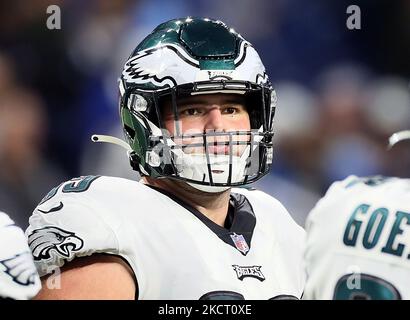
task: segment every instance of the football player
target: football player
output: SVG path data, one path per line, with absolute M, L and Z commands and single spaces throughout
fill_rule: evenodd
M 9 216 L 0 211 L 0 299 L 15 299 L 24 300 L 33 298 L 37 294 L 40 289 L 41 285 L 33 260 L 30 249 L 28 248 L 27 241 L 23 231 L 11 220 Z
M 304 287 L 303 250 L 304 230 L 295 223 L 285 208 L 275 199 L 262 192 L 241 187 L 258 180 L 269 171 L 272 161 L 272 129 L 276 97 L 259 56 L 251 44 L 235 31 L 221 22 L 208 19 L 188 18 L 172 20 L 161 24 L 138 45 L 127 60 L 119 81 L 119 110 L 126 142 L 107 136 L 93 136 L 93 140 L 119 144 L 127 148 L 131 166 L 144 178 L 139 182 L 104 176 L 87 176 L 68 181 L 51 190 L 34 211 L 27 233 L 36 264 L 41 276 L 46 276 L 53 266 L 62 267 L 60 291 L 44 288 L 37 298 L 68 299 L 243 299 L 300 298 Z
M 307 237 L 307 246 L 305 255 L 308 278 L 304 298 L 309 299 L 366 299 L 387 300 L 410 299 L 410 180 L 392 177 L 384 177 L 380 176 L 365 178 L 350 176 L 346 179 L 335 183 L 329 188 L 326 194 L 309 214 L 306 225 Z M 405 131 L 394 134 L 390 139 L 390 146 L 404 139 L 410 139 L 410 131 Z

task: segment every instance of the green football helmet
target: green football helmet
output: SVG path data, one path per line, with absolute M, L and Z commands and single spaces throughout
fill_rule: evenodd
M 273 118 L 276 104 L 276 96 L 259 55 L 250 43 L 239 34 L 220 21 L 200 18 L 185 18 L 171 20 L 160 25 L 139 44 L 127 60 L 119 81 L 119 110 L 126 141 L 129 146 L 129 155 L 131 166 L 143 176 L 149 176 L 155 178 L 171 178 L 184 181 L 201 190 L 208 192 L 219 192 L 233 186 L 240 186 L 256 181 L 270 170 L 272 159 Z M 251 130 L 222 132 L 204 132 L 188 135 L 200 143 L 184 145 L 178 142 L 185 138 L 179 124 L 178 107 L 179 99 L 190 96 L 217 93 L 239 94 L 245 99 Z M 174 116 L 175 130 L 172 134 L 165 129 L 161 108 L 167 100 L 171 106 Z M 228 147 L 230 152 L 221 155 L 209 152 L 209 146 L 222 143 Z M 236 145 L 243 145 L 243 153 L 235 156 L 232 151 Z M 192 154 L 188 149 L 202 146 L 204 151 L 200 154 Z

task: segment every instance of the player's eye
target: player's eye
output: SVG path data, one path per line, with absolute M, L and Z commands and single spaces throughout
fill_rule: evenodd
M 227 107 L 223 109 L 222 113 L 224 114 L 233 115 L 238 113 L 239 112 L 240 112 L 239 108 L 235 107 L 234 107 L 230 106 L 232 107 Z
M 189 108 L 182 110 L 180 113 L 180 115 L 185 116 L 194 116 L 199 115 L 201 114 L 201 110 L 198 108 Z

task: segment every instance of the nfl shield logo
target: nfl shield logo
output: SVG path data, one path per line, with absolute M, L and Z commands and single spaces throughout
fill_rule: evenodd
M 235 233 L 232 235 L 230 235 L 237 249 L 244 255 L 249 251 L 249 247 L 243 235 L 239 235 Z

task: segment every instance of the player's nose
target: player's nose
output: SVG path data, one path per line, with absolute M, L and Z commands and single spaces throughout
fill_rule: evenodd
M 212 107 L 208 110 L 206 119 L 205 128 L 205 132 L 210 130 L 215 131 L 223 131 L 223 121 L 222 114 L 220 108 L 220 106 L 216 105 L 212 105 Z

